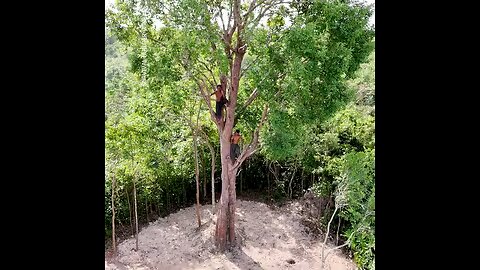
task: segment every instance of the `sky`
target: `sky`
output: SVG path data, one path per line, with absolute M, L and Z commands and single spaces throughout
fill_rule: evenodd
M 105 9 L 107 9 L 107 7 L 114 3 L 114 0 L 105 0 Z M 374 6 L 374 11 L 371 18 L 370 19 L 370 24 L 375 24 L 375 8 Z M 365 0 L 363 1 L 369 4 L 375 4 L 375 0 Z

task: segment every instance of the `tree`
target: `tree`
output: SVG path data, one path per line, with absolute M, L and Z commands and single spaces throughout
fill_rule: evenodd
M 351 1 L 310 1 L 254 0 L 250 1 L 232 0 L 228 1 L 214 0 L 202 1 L 188 0 L 172 1 L 118 1 L 117 12 L 109 12 L 107 22 L 121 40 L 134 44 L 137 36 L 145 36 L 164 53 L 169 53 L 168 63 L 175 72 L 183 68 L 181 80 L 194 82 L 210 113 L 210 119 L 215 125 L 219 134 L 222 188 L 217 214 L 215 241 L 218 248 L 223 251 L 228 243 L 235 243 L 235 228 L 236 174 L 243 162 L 261 148 L 259 137 L 263 136 L 262 145 L 272 156 L 283 158 L 299 150 L 298 131 L 316 122 L 325 120 L 348 101 L 350 96 L 344 82 L 350 78 L 372 49 L 371 41 L 374 31 L 368 27 L 368 19 L 371 13 L 370 8 Z M 230 158 L 230 136 L 239 119 L 249 122 L 240 124 L 254 131 L 246 136 L 251 140 L 235 161 Z M 207 88 L 213 89 L 219 83 L 229 99 L 224 119 L 216 119 Z M 168 80 L 172 71 L 153 66 L 151 72 L 156 80 Z M 142 27 L 146 21 L 151 26 L 147 29 Z M 268 114 L 269 118 L 266 129 L 262 129 L 266 123 Z M 155 20 L 159 26 L 152 25 Z

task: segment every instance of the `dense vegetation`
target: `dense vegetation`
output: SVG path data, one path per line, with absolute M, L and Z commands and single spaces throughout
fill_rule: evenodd
M 245 161 L 239 168 L 236 188 L 240 195 L 261 194 L 266 202 L 280 202 L 301 197 L 310 189 L 321 204 L 321 212 L 314 218 L 320 231 L 325 232 L 330 220 L 330 234 L 339 232 L 340 244 L 345 243 L 352 252 L 358 265 L 366 269 L 374 269 L 375 227 L 375 77 L 374 31 L 365 26 L 371 11 L 363 7 L 351 8 L 350 1 L 297 1 L 297 18 L 288 30 L 284 18 L 290 16 L 285 9 L 279 8 L 269 16 L 266 28 L 254 28 L 246 38 L 250 41 L 249 50 L 245 57 L 245 71 L 239 86 L 249 90 L 237 93 L 242 103 L 248 100 L 250 92 L 261 89 L 257 99 L 247 107 L 238 107 L 235 129 L 240 129 L 245 142 L 251 141 L 265 103 L 270 105 L 268 120 L 260 132 L 260 150 Z M 221 54 L 223 48 L 218 47 L 218 52 L 209 50 L 209 40 L 214 39 L 211 29 L 203 29 L 201 25 L 183 25 L 184 33 L 170 24 L 181 24 L 180 14 L 162 27 L 155 27 L 145 14 L 131 13 L 131 7 L 135 2 L 118 1 L 119 12 L 108 12 L 105 36 L 105 227 L 106 242 L 112 238 L 112 191 L 114 195 L 116 227 L 125 234 L 134 234 L 134 199 L 137 203 L 139 225 L 194 203 L 196 188 L 194 143 L 197 142 L 201 204 L 211 203 L 211 149 L 216 153 L 214 177 L 217 201 L 220 196 L 221 184 L 219 135 L 199 95 L 193 75 L 204 76 L 210 80 L 228 68 L 228 61 Z M 185 10 L 201 11 L 203 1 L 179 1 Z

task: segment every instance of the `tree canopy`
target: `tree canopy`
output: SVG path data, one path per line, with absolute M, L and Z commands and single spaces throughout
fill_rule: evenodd
M 373 8 L 357 1 L 321 0 L 284 1 L 280 0 L 238 1 L 207 0 L 149 1 L 117 0 L 114 9 L 106 11 L 105 64 L 105 100 L 106 202 L 112 192 L 118 192 L 119 220 L 131 220 L 131 186 L 135 175 L 139 180 L 139 202 L 144 204 L 145 220 L 168 213 L 176 205 L 187 205 L 193 202 L 195 160 L 193 154 L 193 140 L 199 140 L 199 152 L 204 174 L 210 174 L 208 142 L 220 156 L 215 161 L 217 177 L 224 178 L 220 173 L 245 166 L 241 163 L 226 166 L 222 151 L 222 136 L 229 136 L 233 127 L 241 130 L 246 146 L 242 149 L 251 166 L 265 167 L 263 163 L 281 166 L 278 174 L 268 169 L 259 173 L 264 178 L 273 173 L 276 181 L 267 189 L 280 191 L 280 197 L 288 197 L 288 192 L 301 196 L 309 186 L 320 197 L 336 196 L 335 191 L 341 182 L 348 187 L 347 206 L 340 209 L 339 216 L 345 223 L 342 232 L 352 248 L 360 250 L 357 256 L 360 265 L 372 264 L 374 256 L 370 250 L 374 244 L 374 177 L 375 121 L 374 28 L 367 23 Z M 217 84 L 222 84 L 231 103 L 227 110 L 227 120 L 222 124 L 212 118 L 213 107 L 208 96 Z M 189 123 L 199 116 L 199 129 L 204 136 L 195 137 Z M 111 175 L 117 176 L 117 190 L 110 190 Z M 308 182 L 303 186 L 305 174 L 321 180 Z M 288 188 L 286 180 L 291 176 L 294 180 Z M 297 166 L 303 173 L 295 177 Z M 111 210 L 106 203 L 107 217 Z M 356 230 L 361 232 L 347 237 Z

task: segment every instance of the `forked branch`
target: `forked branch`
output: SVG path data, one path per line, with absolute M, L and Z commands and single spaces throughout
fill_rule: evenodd
M 258 150 L 259 137 L 259 133 L 266 119 L 268 112 L 269 108 L 267 103 L 265 106 L 258 126 L 254 132 L 254 135 L 251 142 L 249 144 L 242 152 L 235 162 L 231 169 L 229 170 L 233 171 L 237 169 L 242 164 L 244 160 L 253 154 Z

